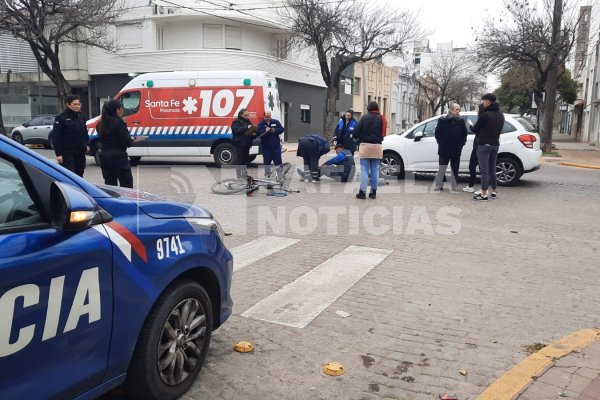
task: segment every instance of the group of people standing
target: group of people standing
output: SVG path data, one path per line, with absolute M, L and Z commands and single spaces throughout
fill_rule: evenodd
M 355 170 L 354 155 L 358 147 L 361 170 L 359 191 L 355 197 L 359 199 L 367 199 L 367 189 L 370 185 L 369 198 L 375 199 L 378 187 L 380 163 L 383 156 L 383 150 L 382 141 L 386 134 L 387 121 L 379 111 L 379 106 L 377 102 L 373 101 L 367 105 L 367 113 L 357 122 L 353 117 L 353 110 L 347 110 L 338 123 L 333 139 L 336 152 L 335 156 L 320 167 L 318 165 L 318 161 L 321 156 L 329 152 L 329 145 L 326 140 L 317 135 L 307 135 L 299 140 L 297 155 L 303 158 L 305 166 L 309 171 L 299 169 L 298 172 L 307 180 L 318 182 L 323 175 L 346 182 L 352 179 Z
M 102 146 L 101 164 L 102 172 L 106 185 L 118 185 L 133 189 L 133 180 L 130 162 L 126 151 L 134 142 L 130 136 L 126 125 L 122 118 L 124 108 L 118 100 L 110 100 L 103 105 L 101 117 L 97 127 L 98 139 Z M 53 128 L 53 145 L 57 162 L 67 169 L 82 177 L 86 166 L 86 154 L 90 149 L 90 139 L 85 121 L 81 115 L 81 105 L 80 98 L 76 95 L 70 94 L 65 97 L 66 108 L 64 112 L 56 116 Z
M 490 92 L 482 96 L 482 104 L 479 105 L 477 122 L 473 125 L 471 121 L 467 121 L 475 135 L 469 166 L 470 177 L 468 186 L 464 187 L 464 191 L 474 193 L 473 200 L 482 201 L 497 197 L 497 187 L 496 164 L 500 143 L 500 137 L 504 124 L 504 117 L 496 100 L 496 96 Z M 452 171 L 451 180 L 452 190 L 458 191 L 458 176 L 462 151 L 467 139 L 467 127 L 464 119 L 460 117 L 460 106 L 455 103 L 450 106 L 448 114 L 439 119 L 435 132 L 435 137 L 438 144 L 439 167 L 435 180 L 435 190 L 441 192 L 443 188 L 443 181 L 449 163 Z M 481 190 L 476 192 L 474 188 L 476 176 L 476 171 L 478 164 L 480 169 L 481 183 Z
M 371 101 L 367 107 L 367 113 L 357 122 L 353 116 L 353 110 L 349 110 L 340 118 L 333 138 L 336 155 L 319 167 L 319 158 L 330 151 L 329 143 L 319 135 L 307 135 L 299 139 L 297 155 L 303 158 L 304 167 L 298 171 L 306 181 L 318 182 L 323 175 L 346 182 L 352 180 L 355 172 L 354 155 L 358 148 L 361 169 L 359 190 L 355 198 L 367 199 L 367 189 L 370 185 L 369 199 L 376 199 L 379 177 L 380 163 L 383 156 L 382 141 L 386 134 L 387 121 L 380 112 L 377 102 Z M 447 115 L 439 119 L 435 132 L 435 137 L 438 144 L 439 167 L 435 180 L 435 190 L 442 192 L 447 166 L 451 166 L 451 184 L 453 190 L 458 191 L 458 177 L 462 150 L 467 140 L 467 122 L 475 134 L 469 166 L 470 176 L 469 184 L 463 190 L 474 194 L 474 200 L 483 201 L 497 197 L 497 180 L 495 168 L 500 143 L 499 139 L 504 123 L 504 117 L 493 93 L 483 94 L 476 124 L 461 118 L 459 104 L 452 104 Z M 102 147 L 101 160 L 102 173 L 106 184 L 133 188 L 133 179 L 127 149 L 134 143 L 123 120 L 123 105 L 117 100 L 110 100 L 103 105 L 101 117 L 97 127 L 98 137 Z M 249 153 L 255 138 L 260 138 L 265 167 L 265 176 L 269 173 L 271 164 L 282 165 L 281 135 L 284 131 L 282 124 L 267 111 L 257 126 L 252 123 L 248 109 L 241 109 L 231 126 L 237 157 L 236 161 L 238 177 L 245 177 L 250 158 Z M 77 95 L 69 95 L 65 97 L 66 110 L 55 118 L 53 130 L 53 145 L 58 163 L 82 177 L 86 166 L 85 155 L 89 148 L 90 140 L 85 122 L 80 113 L 81 103 Z M 476 169 L 479 164 L 481 179 L 481 190 L 475 192 Z

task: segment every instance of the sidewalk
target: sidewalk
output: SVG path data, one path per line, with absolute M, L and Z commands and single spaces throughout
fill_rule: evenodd
M 561 134 L 553 134 L 553 143 L 560 157 L 543 157 L 544 162 L 553 163 L 570 167 L 574 167 L 596 169 L 600 170 L 600 148 L 593 146 L 574 140 L 567 135 Z
M 566 398 L 577 400 L 600 400 L 600 329 L 589 329 L 577 332 L 551 344 L 530 356 L 506 373 L 485 391 L 477 400 L 557 400 Z

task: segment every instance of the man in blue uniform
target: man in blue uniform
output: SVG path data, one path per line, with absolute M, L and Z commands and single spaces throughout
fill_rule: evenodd
M 261 140 L 262 151 L 265 168 L 265 175 L 268 175 L 270 171 L 271 162 L 278 166 L 282 164 L 282 158 L 281 156 L 282 152 L 280 134 L 284 132 L 284 128 L 278 120 L 271 118 L 271 111 L 265 111 L 263 120 L 258 125 L 257 135 Z

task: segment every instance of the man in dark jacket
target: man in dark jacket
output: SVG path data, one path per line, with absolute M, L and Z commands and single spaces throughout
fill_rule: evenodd
M 334 134 L 333 140 L 334 144 L 341 144 L 346 149 L 350 151 L 353 156 L 356 149 L 356 144 L 353 137 L 354 132 L 356 127 L 358 123 L 353 117 L 353 110 L 349 109 L 339 121 Z
M 231 127 L 233 138 L 233 142 L 236 149 L 236 153 L 237 157 L 236 162 L 236 173 L 238 178 L 242 178 L 247 176 L 247 167 L 249 163 L 249 152 L 253 141 L 256 135 L 257 127 L 253 125 L 249 118 L 249 113 L 247 109 L 241 109 L 238 113 L 238 117 L 233 121 Z
M 496 96 L 490 92 L 482 96 L 482 102 L 484 106 L 484 111 L 478 119 L 475 125 L 470 129 L 476 134 L 477 148 L 477 152 L 481 177 L 481 192 L 473 197 L 475 200 L 484 201 L 488 201 L 488 189 L 491 185 L 492 190 L 491 197 L 496 198 L 497 179 L 496 172 L 496 162 L 500 144 L 500 135 L 504 125 L 505 119 L 496 100 Z
M 65 98 L 66 110 L 55 117 L 55 121 L 53 127 L 53 145 L 58 163 L 69 170 L 82 177 L 86 166 L 86 153 L 89 149 L 89 138 L 85 120 L 80 116 L 81 103 L 79 97 L 75 95 L 67 95 Z
M 302 157 L 304 164 L 304 170 L 298 168 L 298 172 L 302 178 L 306 181 L 310 178 L 313 182 L 317 182 L 321 179 L 319 177 L 320 175 L 318 165 L 319 158 L 323 155 L 327 154 L 330 150 L 329 143 L 325 139 L 320 136 L 315 134 L 307 135 L 299 139 L 297 152 L 297 156 Z M 308 167 L 310 174 L 305 172 Z
M 278 120 L 271 118 L 271 111 L 265 111 L 263 120 L 258 125 L 257 135 L 261 140 L 262 151 L 265 168 L 265 175 L 268 175 L 270 171 L 270 166 L 272 162 L 277 166 L 282 164 L 281 149 L 281 143 L 280 134 L 284 133 L 284 128 Z
M 467 130 L 466 125 L 460 114 L 460 106 L 454 102 L 450 107 L 449 112 L 446 116 L 439 119 L 435 132 L 435 137 L 438 144 L 439 168 L 436 176 L 435 185 L 436 183 L 435 191 L 443 191 L 443 181 L 447 168 L 449 162 L 451 164 L 452 176 L 451 180 L 452 190 L 458 190 L 458 176 L 460 165 L 460 160 L 463 146 L 465 145 L 467 137 Z
M 340 180 L 343 182 L 347 182 L 353 179 L 355 172 L 355 163 L 354 158 L 350 150 L 344 148 L 343 144 L 337 143 L 335 147 L 336 155 L 324 163 L 319 169 L 320 175 L 329 177 L 333 179 Z

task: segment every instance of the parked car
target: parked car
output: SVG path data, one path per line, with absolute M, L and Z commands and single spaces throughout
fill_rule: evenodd
M 55 116 L 53 115 L 42 115 L 33 117 L 30 121 L 23 123 L 23 125 L 15 127 L 12 131 L 11 136 L 12 139 L 21 144 L 39 144 L 43 145 L 48 149 L 52 148 L 52 132 Z
M 438 172 L 439 159 L 437 154 L 438 146 L 434 136 L 438 121 L 441 116 L 436 116 L 418 124 L 409 130 L 403 133 L 389 135 L 384 138 L 383 145 L 384 155 L 381 165 L 381 175 L 403 177 L 405 171 L 416 172 Z M 496 168 L 499 185 L 508 186 L 516 185 L 523 174 L 540 169 L 541 155 L 539 135 L 525 118 L 517 115 L 505 114 L 505 122 L 500 139 L 500 146 Z M 474 135 L 467 123 L 469 136 L 461 154 L 460 173 L 468 173 L 468 166 L 473 144 Z M 477 114 L 473 112 L 465 112 L 460 114 L 464 120 L 470 120 L 474 125 L 477 120 Z
M 133 398 L 170 400 L 181 397 L 196 379 L 207 354 L 212 332 L 229 318 L 233 309 L 230 291 L 233 265 L 232 254 L 224 245 L 222 228 L 207 210 L 187 204 L 161 200 L 151 194 L 112 186 L 95 186 L 48 159 L 4 137 L 0 137 L 0 298 L 0 397 L 4 400 L 37 399 L 92 399 L 122 384 Z

